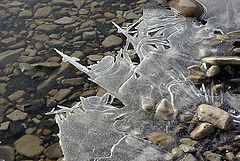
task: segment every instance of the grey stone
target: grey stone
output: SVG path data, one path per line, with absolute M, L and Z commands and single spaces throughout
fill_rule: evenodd
M 155 103 L 153 99 L 149 98 L 141 98 L 141 103 L 140 101 L 141 109 L 145 112 L 153 112 L 155 109 Z
M 171 151 L 174 156 L 178 156 L 179 157 L 183 155 L 183 150 L 179 148 L 176 147 L 171 150 L 173 151 Z
M 83 32 L 83 39 L 86 40 L 92 40 L 96 39 L 96 31 L 85 31 L 87 32 Z
M 122 42 L 122 39 L 121 38 L 114 35 L 111 35 L 105 38 L 105 39 L 102 43 L 103 47 L 107 48 L 119 46 Z
M 92 54 L 94 55 L 90 55 L 86 57 L 90 59 L 88 60 L 95 61 L 100 61 L 103 57 L 103 55 L 97 54 Z
M 17 42 L 15 41 L 18 40 L 14 37 L 8 37 L 10 38 L 3 39 L 1 42 L 6 45 L 11 45 Z
M 181 149 L 186 153 L 192 153 L 196 152 L 196 148 L 192 146 L 184 144 L 180 144 L 182 145 L 179 145 L 180 150 Z
M 13 121 L 24 120 L 25 120 L 28 115 L 28 114 L 23 112 L 19 110 L 16 110 L 6 116 L 7 118 Z
M 7 161 L 14 161 L 15 159 L 14 149 L 12 147 L 8 146 L 0 146 L 0 160 Z
M 59 5 L 70 5 L 74 3 L 72 1 L 64 0 L 53 0 L 52 3 L 52 4 Z
M 17 7 L 18 6 L 22 6 L 24 3 L 25 2 L 13 1 L 10 3 L 10 6 Z
M 45 6 L 47 7 L 39 8 L 37 9 L 34 15 L 34 17 L 39 18 L 41 18 L 49 16 L 51 12 L 52 11 L 51 6 Z
M 39 145 L 42 144 L 42 140 L 38 137 L 33 135 L 24 135 L 24 136 L 18 139 L 14 144 L 15 148 L 16 146 L 16 151 L 21 155 L 31 158 L 34 158 L 40 155 L 44 149 L 45 148 Z
M 74 78 L 64 79 L 60 82 L 64 85 L 69 86 L 78 86 L 82 84 L 84 79 L 81 77 L 77 78 Z
M 20 17 L 29 18 L 33 16 L 33 15 L 32 11 L 28 10 L 24 10 L 21 12 L 20 13 L 18 16 Z
M 219 74 L 220 72 L 220 67 L 216 65 L 214 65 L 210 67 L 207 71 L 206 76 L 211 78 L 212 77 L 213 77 Z
M 57 93 L 53 98 L 54 100 L 59 101 L 63 100 L 63 98 L 65 98 L 71 91 L 71 89 L 60 89 Z
M 58 40 L 52 40 L 48 42 L 49 44 L 49 46 L 56 47 L 58 46 L 62 46 L 64 43 L 64 41 Z
M 15 101 L 19 99 L 25 95 L 25 91 L 21 90 L 19 90 L 11 94 L 8 98 L 9 100 L 13 102 L 14 101 Z
M 12 63 L 16 62 L 16 61 L 19 57 L 22 51 L 24 51 L 24 48 L 19 48 L 21 49 L 14 50 L 10 50 L 0 53 L 0 67 L 3 68 L 8 64 L 12 64 Z
M 186 157 L 182 160 L 185 161 L 197 161 L 197 159 L 191 154 L 186 154 Z
M 7 84 L 5 83 L 0 83 L 0 94 L 2 94 L 2 95 L 6 93 L 7 89 L 6 90 Z
M 51 32 L 56 32 L 56 31 L 59 26 L 54 24 L 40 24 L 42 25 L 37 26 L 36 30 L 39 31 L 43 31 L 53 33 Z
M 34 75 L 35 71 L 33 70 L 34 68 L 30 65 L 32 64 L 26 63 L 21 63 L 20 62 L 19 67 L 22 73 L 23 72 L 25 75 L 29 76 Z
M 59 143 L 56 143 L 48 147 L 44 150 L 44 154 L 45 154 L 47 158 L 52 159 L 57 159 L 63 156 L 62 150 L 61 149 Z
M 156 106 L 156 108 L 155 117 L 159 119 L 167 121 L 173 119 L 174 111 L 171 103 L 167 98 L 166 100 L 165 98 L 161 100 Z
M 228 65 L 240 65 L 240 57 L 238 56 L 213 56 L 211 57 L 207 57 L 202 59 L 203 62 L 213 65 L 219 65 L 217 66 Z
M 8 9 L 8 12 L 12 15 L 16 16 L 17 15 L 21 12 L 21 8 L 19 7 L 12 7 Z
M 197 127 L 190 133 L 190 137 L 193 139 L 198 139 L 196 140 L 202 139 L 213 133 L 215 130 L 214 126 L 212 124 L 208 123 L 202 123 Z
M 75 20 L 69 17 L 63 17 L 59 19 L 54 21 L 54 23 L 63 25 L 70 24 L 74 23 L 75 21 Z
M 73 0 L 74 5 L 79 9 L 80 8 L 83 6 L 85 0 Z
M 229 113 L 223 110 L 216 107 L 211 106 L 206 104 L 203 104 L 199 106 L 196 113 L 199 120 L 202 121 L 204 121 L 213 124 L 214 126 L 224 130 L 230 129 L 232 127 L 233 123 L 233 119 L 229 114 Z
M 8 129 L 9 127 L 10 121 L 6 121 L 6 122 L 1 123 L 0 127 L 0 131 L 3 131 Z M 1 155 L 0 154 L 0 156 L 1 156 Z
M 0 9 L 0 20 L 8 17 L 9 16 L 11 15 L 9 14 L 8 14 L 6 10 Z

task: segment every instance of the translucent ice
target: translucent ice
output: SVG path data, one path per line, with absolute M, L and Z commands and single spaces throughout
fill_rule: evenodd
M 106 56 L 96 64 L 86 67 L 78 63 L 79 59 L 70 57 L 56 49 L 56 52 L 62 56 L 64 61 L 68 61 L 80 70 L 86 73 L 92 81 L 104 88 L 109 92 L 102 97 L 95 97 L 81 98 L 81 102 L 77 103 L 74 107 L 70 108 L 59 106 L 60 110 L 49 112 L 56 115 L 56 119 L 60 129 L 59 137 L 65 160 L 69 161 L 86 160 L 107 160 L 111 161 L 130 160 L 152 161 L 163 160 L 171 160 L 173 156 L 143 139 L 146 135 L 152 132 L 164 132 L 170 135 L 174 135 L 173 130 L 176 124 L 176 120 L 166 122 L 156 119 L 153 114 L 148 114 L 142 111 L 140 107 L 141 98 L 153 99 L 156 103 L 164 98 L 169 99 L 174 108 L 175 116 L 179 112 L 194 112 L 196 109 L 196 105 L 203 103 L 223 103 L 224 99 L 236 106 L 237 101 L 231 101 L 236 99 L 236 95 L 228 93 L 217 96 L 212 95 L 208 88 L 203 85 L 200 91 L 193 84 L 186 79 L 188 72 L 187 67 L 194 64 L 199 64 L 202 58 L 211 55 L 222 55 L 231 45 L 230 38 L 229 32 L 235 31 L 240 28 L 239 11 L 240 2 L 235 0 L 198 0 L 206 8 L 206 12 L 202 17 L 208 23 L 203 25 L 199 22 L 187 19 L 171 10 L 162 8 L 146 7 L 143 11 L 143 15 L 138 21 L 126 28 L 122 28 L 114 23 L 120 33 L 126 36 L 126 46 L 118 52 L 118 56 Z M 120 109 L 111 105 L 113 98 L 118 98 L 125 106 Z M 135 62 L 129 57 L 134 54 L 139 58 L 139 62 Z M 239 108 L 231 109 L 238 112 Z M 222 35 L 220 38 L 216 31 Z M 133 46 L 133 51 L 129 46 Z M 62 113 L 67 113 L 64 117 Z

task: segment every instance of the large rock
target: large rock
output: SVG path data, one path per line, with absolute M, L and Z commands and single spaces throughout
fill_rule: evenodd
M 50 6 L 48 6 L 41 8 L 37 9 L 37 10 L 34 15 L 34 17 L 39 18 L 41 18 L 49 16 L 52 10 Z
M 109 35 L 111 36 L 106 37 L 104 41 L 102 43 L 103 47 L 107 48 L 119 46 L 122 42 L 122 38 L 118 37 L 114 35 Z
M 15 160 L 14 149 L 12 147 L 8 146 L 0 146 L 0 160 L 7 161 L 14 161 Z
M 233 123 L 233 119 L 229 114 L 229 113 L 219 108 L 211 106 L 206 104 L 203 104 L 199 106 L 196 113 L 199 120 L 202 121 L 210 123 L 214 125 L 214 126 L 224 130 L 230 129 L 232 127 Z
M 20 154 L 27 157 L 32 158 L 34 158 L 40 155 L 44 149 L 44 147 L 39 145 L 43 144 L 42 143 L 42 141 L 39 137 L 32 135 L 24 135 L 24 136 L 18 139 L 14 144 L 15 148 L 16 146 L 16 151 Z

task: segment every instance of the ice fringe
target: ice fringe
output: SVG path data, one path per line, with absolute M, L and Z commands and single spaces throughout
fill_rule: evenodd
M 150 98 L 155 100 L 159 100 L 163 98 L 168 98 L 174 107 L 176 112 L 194 112 L 196 109 L 196 105 L 203 103 L 223 103 L 224 99 L 233 106 L 232 113 L 239 112 L 239 103 L 236 97 L 231 93 L 226 93 L 215 97 L 203 83 L 201 91 L 194 87 L 191 82 L 185 80 L 188 73 L 186 68 L 191 65 L 200 63 L 202 57 L 221 54 L 226 52 L 226 48 L 231 47 L 231 42 L 222 40 L 217 44 L 212 44 L 211 41 L 218 39 L 218 35 L 214 34 L 214 31 L 220 31 L 228 41 L 231 37 L 227 35 L 228 32 L 237 30 L 240 22 L 237 10 L 234 6 L 239 6 L 240 2 L 232 0 L 201 0 L 199 2 L 206 6 L 207 13 L 202 17 L 208 22 L 206 25 L 191 21 L 177 14 L 173 11 L 160 8 L 144 8 L 143 15 L 136 23 L 123 29 L 114 23 L 120 33 L 123 33 L 127 39 L 125 48 L 120 50 L 116 57 L 110 56 L 106 56 L 96 64 L 86 67 L 78 63 L 79 59 L 70 57 L 55 49 L 63 58 L 63 61 L 67 61 L 74 65 L 75 67 L 89 75 L 89 79 L 110 92 L 101 97 L 96 96 L 85 98 L 80 97 L 81 101 L 70 108 L 59 106 L 60 110 L 49 112 L 56 115 L 56 119 L 60 130 L 58 135 L 60 139 L 60 144 L 64 154 L 64 159 L 68 161 L 89 160 L 107 160 L 111 161 L 134 160 L 148 161 L 167 160 L 171 160 L 173 156 L 169 153 L 151 144 L 147 141 L 143 139 L 148 133 L 159 131 L 174 135 L 173 129 L 176 124 L 175 120 L 168 122 L 156 120 L 153 115 L 149 115 L 141 111 L 139 104 L 141 98 Z M 113 106 L 109 102 L 110 97 L 115 97 L 124 103 L 125 107 L 120 109 Z M 133 62 L 129 56 L 136 53 L 141 63 Z M 133 47 L 133 50 L 129 49 L 130 43 Z M 66 117 L 61 114 L 66 112 Z M 223 24 L 222 20 L 227 20 Z M 230 8 L 226 11 L 225 7 Z M 238 115 L 235 121 L 238 121 Z

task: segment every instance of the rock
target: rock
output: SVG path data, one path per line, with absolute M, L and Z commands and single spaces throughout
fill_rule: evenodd
M 8 46 L 8 49 L 17 49 L 25 46 L 25 41 L 20 41 L 12 45 Z
M 25 3 L 24 2 L 14 1 L 13 0 L 10 4 L 10 6 L 14 7 L 21 6 Z
M 0 149 L 0 160 L 3 161 L 14 161 L 15 159 L 14 149 L 12 147 L 8 146 L 2 146 L 1 144 Z
M 54 24 L 43 24 L 39 25 L 36 29 L 38 31 L 42 31 L 51 33 L 56 31 L 57 30 L 59 26 Z
M 49 16 L 51 12 L 52 11 L 51 6 L 45 6 L 47 7 L 39 8 L 37 9 L 34 15 L 34 17 L 39 18 L 43 18 Z
M 0 98 L 0 105 L 4 105 L 2 106 L 9 104 L 7 100 L 3 98 Z M 0 110 L 1 112 L 2 107 L 1 106 Z M 1 114 L 2 113 L 0 113 L 0 114 Z
M 33 135 L 24 135 L 15 142 L 14 145 L 16 148 L 17 153 L 19 153 L 19 154 L 30 158 L 34 158 L 40 155 L 44 149 L 45 148 L 39 145 L 42 144 L 42 140 L 38 137 Z
M 213 125 L 209 123 L 202 123 L 197 127 L 190 133 L 190 137 L 193 139 L 195 139 L 199 140 L 204 138 L 211 134 L 215 131 L 215 129 Z
M 82 84 L 84 79 L 81 77 L 77 78 L 74 78 L 64 79 L 60 82 L 64 85 L 69 86 L 78 86 Z
M 213 153 L 210 151 L 205 151 L 203 154 L 204 157 L 209 161 L 221 161 L 221 158 L 224 156 L 214 153 Z
M 125 11 L 123 15 L 123 18 L 128 19 L 136 19 L 140 18 L 140 16 L 131 11 Z
M 216 107 L 211 106 L 206 104 L 203 104 L 199 106 L 196 113 L 199 120 L 202 121 L 204 121 L 213 124 L 214 126 L 224 130 L 231 129 L 231 128 L 233 124 L 233 119 L 229 114 L 229 113 L 223 110 Z
M 74 5 L 79 9 L 83 6 L 85 0 L 73 0 Z
M 0 94 L 2 95 L 6 93 L 7 89 L 5 88 L 9 85 L 5 83 L 0 83 Z
M 167 147 L 174 142 L 174 138 L 171 136 L 165 133 L 157 132 L 154 132 L 150 133 L 148 136 L 147 134 L 147 139 L 153 143 L 154 145 L 158 145 L 159 144 L 163 147 Z
M 32 63 L 38 62 L 42 57 L 38 56 L 32 56 L 34 57 L 30 56 L 20 56 L 18 59 L 19 62 Z
M 45 103 L 45 100 L 40 98 L 41 99 L 31 99 L 25 100 L 20 103 L 16 105 L 17 108 L 23 111 L 27 111 L 25 112 L 32 111 L 36 111 L 41 109 Z
M 11 15 L 15 16 L 19 15 L 20 11 L 21 13 L 21 8 L 19 7 L 12 7 L 8 9 L 8 11 Z
M 52 40 L 48 42 L 49 44 L 49 46 L 55 47 L 59 47 L 63 45 L 64 43 L 64 41 L 58 40 Z
M 104 41 L 102 43 L 103 47 L 108 48 L 119 46 L 122 42 L 122 39 L 121 38 L 114 35 L 109 35 L 111 36 L 106 37 Z
M 169 4 L 169 6 L 175 10 L 179 13 L 186 17 L 197 18 L 195 19 L 200 19 L 201 15 L 204 13 L 204 9 L 202 5 L 195 0 L 171 0 Z
M 47 158 L 52 159 L 56 159 L 62 157 L 63 155 L 62 151 L 60 147 L 59 143 L 56 143 L 48 147 L 44 150 L 44 154 L 45 154 Z
M 235 155 L 231 152 L 227 152 L 226 155 L 226 157 L 228 161 L 234 161 L 235 157 Z
M 197 161 L 197 159 L 191 154 L 187 154 L 185 158 L 184 157 L 183 161 Z
M 84 92 L 80 95 L 83 97 L 85 97 L 94 96 L 96 94 L 96 90 L 85 90 L 87 91 L 82 91 Z
M 240 153 L 239 151 L 236 155 L 236 159 L 239 160 L 240 160 Z
M 180 144 L 182 145 L 179 145 L 179 148 L 183 150 L 183 152 L 188 153 L 192 153 L 196 152 L 196 148 L 192 146 L 184 144 Z
M 7 121 L 2 123 L 1 123 L 0 127 L 0 131 L 8 130 L 10 122 L 11 121 Z M 1 156 L 1 155 L 0 154 L 0 156 Z
M 219 74 L 220 72 L 220 67 L 216 65 L 214 65 L 210 67 L 207 71 L 206 76 L 210 78 L 211 78 Z
M 9 127 L 11 132 L 13 135 L 17 135 L 18 133 L 18 135 L 22 133 L 24 133 L 25 128 L 23 127 L 25 126 L 21 125 L 21 123 L 17 121 L 13 121 L 15 122 L 11 122 Z
M 6 116 L 7 118 L 13 121 L 24 120 L 27 118 L 28 114 L 23 112 L 19 110 L 16 110 Z
M 57 93 L 53 98 L 54 100 L 59 101 L 63 100 L 63 98 L 65 98 L 71 91 L 71 89 L 60 89 Z
M 173 155 L 179 157 L 183 155 L 183 150 L 179 148 L 175 147 L 176 148 L 173 148 L 171 152 L 172 152 Z
M 219 94 L 220 92 L 224 90 L 224 88 L 223 84 L 215 84 L 217 85 L 213 85 L 211 88 L 211 91 L 215 94 Z
M 103 57 L 103 55 L 96 54 L 92 54 L 94 55 L 90 55 L 86 57 L 90 59 L 88 60 L 95 61 L 100 61 Z
M 83 39 L 86 40 L 92 40 L 96 39 L 96 31 L 90 31 L 88 32 L 83 32 Z
M 187 145 L 193 146 L 197 144 L 199 142 L 194 140 L 193 140 L 189 138 L 181 138 L 180 141 L 180 143 Z
M 80 9 L 79 12 L 80 15 L 85 15 L 89 13 L 89 11 L 85 9 Z
M 21 63 L 20 62 L 19 67 L 21 71 L 22 72 L 26 75 L 29 76 L 33 75 L 35 73 L 34 68 L 30 65 L 32 64 L 26 63 Z
M 202 72 L 198 71 L 196 71 L 194 72 L 186 78 L 190 80 L 194 83 L 197 84 L 198 84 L 202 82 L 206 77 L 206 74 Z
M 146 112 L 153 112 L 155 109 L 155 103 L 153 99 L 149 98 L 141 98 L 141 100 L 140 105 L 143 111 Z
M 20 13 L 18 16 L 19 17 L 28 18 L 32 17 L 33 14 L 32 11 L 28 10 L 24 10 L 21 12 Z
M 36 68 L 45 69 L 54 69 L 61 66 L 60 65 L 60 64 L 56 62 L 41 62 L 33 64 L 31 66 Z
M 210 57 L 207 57 L 202 59 L 203 62 L 213 65 L 223 66 L 228 65 L 240 65 L 240 57 L 238 56 L 214 56 Z
M 188 114 L 180 114 L 179 116 L 180 122 L 184 123 L 192 120 L 193 116 Z
M 105 12 L 104 15 L 105 17 L 111 19 L 116 18 L 116 15 L 113 13 L 109 12 Z
M 13 102 L 14 101 L 15 101 L 19 99 L 25 95 L 25 91 L 21 90 L 19 90 L 11 94 L 8 98 L 9 100 Z
M 8 46 L 9 45 L 11 45 L 17 42 L 15 41 L 18 40 L 14 37 L 8 37 L 10 38 L 3 39 L 1 42 L 4 44 Z
M 75 20 L 69 17 L 63 17 L 59 19 L 54 21 L 54 23 L 62 25 L 71 24 L 75 22 Z
M 15 62 L 16 62 L 16 61 L 20 55 L 23 50 L 24 52 L 24 48 L 19 48 L 21 49 L 14 50 L 10 50 L 0 53 L 0 67 L 3 68 L 8 64 L 10 63 L 11 64 Z
M 156 110 L 155 115 L 156 118 L 167 121 L 173 119 L 174 111 L 172 105 L 170 101 L 166 99 L 162 99 L 156 106 Z
M 52 4 L 57 5 L 70 5 L 74 3 L 72 1 L 62 0 L 53 0 L 52 3 Z

